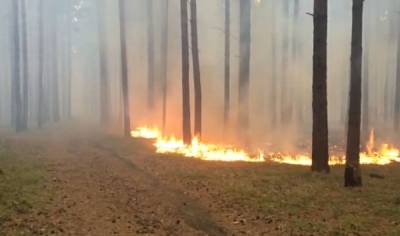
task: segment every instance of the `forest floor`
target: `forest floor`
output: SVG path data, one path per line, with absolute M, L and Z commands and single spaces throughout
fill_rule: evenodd
M 127 139 L 84 128 L 68 127 L 50 127 L 42 131 L 34 131 L 24 134 L 3 136 L 0 140 L 0 235 L 215 235 L 400 235 L 400 165 L 378 166 L 363 166 L 364 188 L 346 189 L 342 187 L 343 167 L 334 167 L 330 176 L 310 173 L 309 168 L 268 163 L 261 164 L 206 162 L 175 156 L 155 155 L 150 144 L 142 140 Z M 385 179 L 371 178 L 371 173 L 383 174 Z

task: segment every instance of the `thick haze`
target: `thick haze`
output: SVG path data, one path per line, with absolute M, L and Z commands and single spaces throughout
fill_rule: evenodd
M 300 137 L 310 140 L 312 116 L 311 109 L 313 25 L 312 16 L 313 0 L 299 0 L 298 16 L 294 6 L 295 0 L 254 0 L 252 8 L 252 25 L 250 91 L 250 132 L 254 147 L 262 147 L 268 143 L 297 144 Z M 54 90 L 50 89 L 57 78 L 59 91 L 60 113 L 62 117 L 66 116 L 68 100 L 67 78 L 71 78 L 71 111 L 74 118 L 98 123 L 100 110 L 99 21 L 98 12 L 102 12 L 100 21 L 106 33 L 105 48 L 107 63 L 107 73 L 110 84 L 112 127 L 122 127 L 122 104 L 120 67 L 120 34 L 118 6 L 118 0 L 42 0 L 43 4 L 44 24 L 44 82 L 49 110 L 54 108 Z M 233 142 L 239 140 L 241 134 L 237 132 L 238 82 L 239 59 L 238 42 L 239 19 L 238 0 L 232 0 L 231 13 L 231 86 L 232 96 L 230 124 L 224 124 L 223 116 L 224 106 L 224 0 L 198 0 L 199 46 L 203 91 L 203 135 L 206 140 L 222 142 Z M 396 79 L 398 37 L 400 26 L 400 0 L 366 0 L 364 20 L 364 74 L 368 74 L 368 94 L 370 127 L 380 127 L 381 132 L 392 128 Z M 157 106 L 151 112 L 147 106 L 147 44 L 147 0 L 125 0 L 127 44 L 132 127 L 151 125 L 161 126 L 161 100 L 160 63 L 162 12 L 161 3 L 167 0 L 154 0 L 155 54 L 155 69 Z M 348 89 L 349 79 L 351 35 L 351 0 L 329 0 L 328 48 L 328 96 L 330 133 L 342 140 L 346 126 Z M 168 90 L 167 132 L 181 136 L 181 50 L 180 27 L 180 0 L 169 0 Z M 0 123 L 4 126 L 11 126 L 13 50 L 13 29 L 12 0 L 1 0 L 0 18 Z M 27 22 L 29 102 L 28 107 L 29 127 L 37 127 L 38 79 L 38 44 L 39 0 L 27 0 L 26 4 Z M 381 134 L 382 139 L 393 135 L 389 134 Z M 71 51 L 70 65 L 66 58 Z M 276 77 L 276 87 L 272 85 Z M 274 116 L 278 122 L 273 124 Z

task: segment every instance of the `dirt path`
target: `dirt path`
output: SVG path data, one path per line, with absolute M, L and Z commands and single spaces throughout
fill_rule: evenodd
M 127 167 L 131 169 L 140 180 L 141 183 L 150 188 L 151 194 L 164 204 L 168 205 L 170 207 L 175 208 L 177 216 L 182 218 L 183 222 L 192 228 L 210 235 L 225 235 L 225 230 L 212 220 L 212 218 L 207 211 L 201 204 L 185 195 L 180 191 L 162 183 L 150 173 L 139 167 L 131 160 L 132 156 L 124 157 L 120 155 L 117 151 L 98 143 L 95 146 L 110 158 L 114 158 L 124 163 Z
M 105 138 L 100 133 L 94 140 L 92 134 L 70 135 L 59 136 L 56 132 L 41 139 L 26 137 L 21 137 L 16 143 L 34 146 L 40 151 L 38 155 L 47 163 L 47 170 L 52 178 L 52 185 L 55 191 L 52 203 L 45 209 L 17 220 L 29 226 L 30 232 L 34 234 L 55 235 L 133 235 L 141 234 L 148 235 L 225 235 L 226 231 L 214 221 L 205 208 L 199 203 L 173 187 L 160 182 L 153 174 L 143 169 L 133 161 L 139 153 L 130 153 L 125 156 L 121 155 L 112 145 L 104 145 Z

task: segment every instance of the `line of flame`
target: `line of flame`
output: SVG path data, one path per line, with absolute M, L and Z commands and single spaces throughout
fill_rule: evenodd
M 221 145 L 209 144 L 202 143 L 195 137 L 190 144 L 185 144 L 182 139 L 180 139 L 173 137 L 164 137 L 158 128 L 139 127 L 131 132 L 131 136 L 137 138 L 154 139 L 155 141 L 154 145 L 157 153 L 166 154 L 179 154 L 188 157 L 209 161 L 218 161 L 233 162 L 237 161 L 250 162 L 260 162 L 271 161 L 279 163 L 296 165 L 311 166 L 311 157 L 307 154 L 296 154 L 292 155 L 280 153 L 270 153 L 266 155 L 261 151 L 256 155 L 251 155 L 243 150 Z M 386 165 L 395 162 L 400 162 L 400 150 L 395 148 L 388 144 L 383 144 L 379 149 L 375 150 L 374 133 L 372 130 L 367 146 L 367 152 L 360 152 L 360 163 L 363 164 Z M 345 164 L 345 156 L 331 156 L 329 159 L 329 165 L 341 165 Z

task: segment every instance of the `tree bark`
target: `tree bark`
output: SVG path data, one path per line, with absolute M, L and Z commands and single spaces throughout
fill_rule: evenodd
M 13 53 L 12 51 L 13 57 L 13 64 L 12 99 L 12 114 L 13 112 L 12 118 L 14 119 L 15 131 L 19 132 L 23 131 L 22 122 L 23 117 L 22 116 L 23 111 L 21 95 L 21 70 L 20 66 L 21 60 L 20 35 L 19 8 L 20 10 L 19 1 L 16 0 L 12 2 L 13 26 L 12 31 Z
M 148 54 L 148 97 L 147 101 L 148 103 L 148 107 L 151 111 L 154 107 L 155 103 L 154 99 L 155 87 L 155 68 L 154 63 L 155 65 L 154 42 L 154 32 L 153 11 L 153 0 L 146 0 L 147 2 L 147 26 L 148 48 L 147 47 Z
M 249 97 L 250 75 L 250 68 L 251 46 L 251 1 L 245 0 L 240 0 L 240 37 L 239 41 L 240 47 L 240 58 L 239 81 L 239 125 L 243 132 L 244 138 L 247 142 L 248 135 L 249 123 Z
M 129 138 L 131 132 L 130 123 L 130 117 L 129 94 L 129 86 L 128 77 L 127 54 L 126 49 L 125 16 L 125 0 L 119 0 L 119 8 L 120 26 L 120 30 L 121 52 L 121 83 L 122 87 L 123 105 L 123 111 L 124 115 L 123 120 L 124 135 Z
M 345 187 L 353 187 L 362 185 L 360 165 L 360 138 L 361 116 L 362 82 L 362 41 L 363 19 L 363 8 L 364 0 L 353 0 L 353 6 L 352 10 L 353 14 L 351 56 L 351 71 L 350 94 L 348 130 L 347 143 L 346 160 L 345 183 Z
M 364 66 L 363 71 L 364 71 L 363 78 L 363 91 L 362 112 L 362 125 L 363 135 L 362 133 L 363 139 L 363 143 L 367 142 L 369 134 L 370 125 L 369 124 L 369 65 L 370 67 L 369 61 L 370 57 L 369 52 L 369 36 L 367 36 L 365 42 Z
M 327 0 L 314 0 L 314 38 L 313 61 L 313 100 L 312 104 L 313 110 L 313 121 L 312 144 L 312 171 L 323 172 L 330 172 L 329 163 L 328 126 L 327 93 L 327 42 L 328 4 Z
M 161 39 L 161 70 L 162 92 L 162 131 L 164 135 L 166 127 L 167 111 L 167 106 L 168 84 L 168 41 L 169 37 L 168 33 L 169 21 L 169 0 L 164 0 L 163 3 L 164 4 L 162 8 L 164 13 L 163 18 L 163 23 Z
M 398 31 L 397 46 L 397 64 L 396 79 L 395 94 L 395 98 L 394 117 L 394 127 L 396 131 L 399 131 L 400 129 L 400 30 Z
M 202 132 L 202 97 L 201 78 L 201 74 L 200 67 L 198 38 L 197 15 L 197 7 L 196 0 L 190 0 L 191 18 L 191 30 L 192 50 L 193 72 L 194 85 L 195 105 L 194 128 L 194 135 L 199 138 L 201 138 Z
M 230 36 L 231 38 L 230 31 L 231 33 L 230 24 L 230 0 L 225 0 L 225 41 L 224 62 L 224 114 L 224 125 L 226 126 L 228 123 L 230 116 L 230 82 Z
M 39 64 L 38 67 L 38 107 L 37 116 L 38 128 L 42 128 L 45 122 L 45 118 L 44 113 L 45 113 L 44 100 L 44 50 L 44 14 L 43 1 L 39 1 L 39 17 L 38 26 L 39 30 L 38 47 L 39 48 L 38 55 Z
M 23 76 L 22 98 L 22 100 L 23 108 L 22 106 L 22 111 L 21 126 L 22 130 L 26 130 L 28 127 L 28 89 L 29 83 L 28 85 L 29 80 L 28 67 L 28 53 L 27 32 L 27 26 L 26 11 L 27 13 L 26 4 L 26 0 L 21 0 L 21 4 L 22 36 L 22 54 Z
M 190 97 L 189 74 L 189 51 L 188 28 L 188 17 L 187 0 L 180 0 L 181 8 L 181 33 L 182 55 L 182 101 L 183 99 L 182 105 L 182 109 L 183 115 L 182 119 L 183 131 L 183 138 L 185 143 L 189 144 L 192 140 L 191 129 L 190 106 Z

